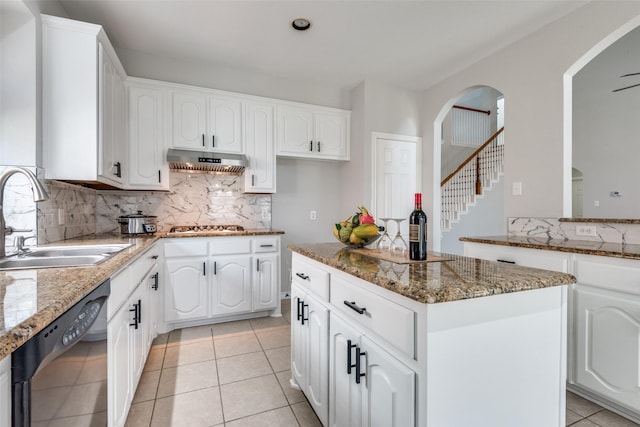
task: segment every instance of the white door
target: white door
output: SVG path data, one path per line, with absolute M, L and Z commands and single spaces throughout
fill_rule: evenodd
M 586 287 L 578 286 L 575 293 L 576 327 L 576 383 L 635 411 L 640 411 L 640 302 L 626 294 Z
M 373 194 L 373 202 L 372 206 L 374 216 L 378 219 L 378 225 L 382 224 L 379 218 L 403 218 L 407 220 L 401 224 L 401 229 L 406 241 L 408 233 L 408 218 L 414 207 L 414 195 L 416 191 L 416 161 L 417 142 L 409 141 L 407 137 L 388 135 L 374 135 L 375 150 L 373 169 L 374 173 L 372 186 Z M 391 238 L 398 231 L 394 222 L 390 221 L 388 225 Z
M 237 256 L 222 256 L 212 259 L 211 266 L 211 279 L 213 299 L 212 304 L 212 315 L 240 313 L 251 311 L 251 257 L 248 255 L 239 255 Z

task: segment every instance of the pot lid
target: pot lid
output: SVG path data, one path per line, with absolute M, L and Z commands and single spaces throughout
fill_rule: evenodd
M 119 218 L 156 218 L 156 216 L 150 215 L 144 215 L 141 210 L 138 210 L 136 214 L 132 214 L 120 216 Z

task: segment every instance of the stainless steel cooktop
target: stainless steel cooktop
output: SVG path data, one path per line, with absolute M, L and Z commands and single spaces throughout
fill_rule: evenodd
M 243 226 L 238 225 L 183 225 L 179 226 L 174 226 L 170 229 L 169 233 L 180 233 L 219 232 L 240 232 L 245 231 Z

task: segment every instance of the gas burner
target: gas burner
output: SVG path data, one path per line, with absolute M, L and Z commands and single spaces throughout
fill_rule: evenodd
M 240 232 L 244 231 L 244 227 L 237 225 L 197 225 L 193 226 L 175 226 L 170 229 L 170 233 L 187 233 L 210 232 Z

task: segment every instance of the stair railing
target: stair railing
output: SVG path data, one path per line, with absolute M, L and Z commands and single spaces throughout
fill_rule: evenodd
M 443 231 L 449 229 L 451 222 L 456 220 L 460 212 L 465 211 L 469 203 L 474 201 L 476 195 L 481 195 L 484 188 L 490 186 L 492 182 L 498 179 L 499 175 L 503 170 L 504 145 L 502 142 L 503 126 L 468 157 L 450 174 L 441 182 L 441 227 Z

